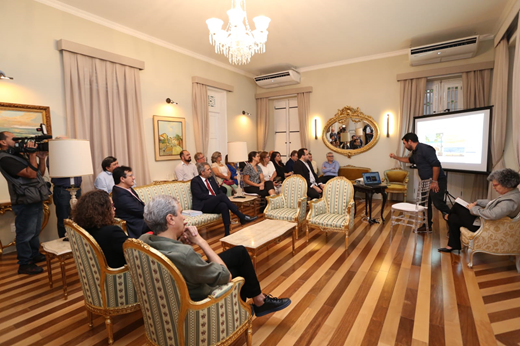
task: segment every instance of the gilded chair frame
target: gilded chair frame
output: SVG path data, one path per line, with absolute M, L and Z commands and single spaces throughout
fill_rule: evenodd
M 312 223 L 311 218 L 315 211 L 316 205 L 325 202 L 327 213 L 329 209 L 329 203 L 324 197 L 310 201 L 310 209 L 307 215 L 307 227 L 306 231 L 307 243 L 309 240 L 309 227 L 312 226 L 318 228 L 319 230 L 328 234 L 328 232 L 343 233 L 345 234 L 345 249 L 349 248 L 348 247 L 349 230 L 353 223 L 353 218 L 351 218 L 351 213 L 355 203 L 354 200 L 354 189 L 352 184 L 350 180 L 342 176 L 338 176 L 328 181 L 323 191 L 323 195 L 326 195 L 326 190 L 331 187 L 331 182 L 342 180 L 348 182 L 347 186 L 350 185 L 351 192 L 349 199 L 347 203 L 346 215 L 347 219 L 343 227 L 339 228 L 327 227 L 323 227 Z
M 520 233 L 517 232 L 520 230 L 520 214 L 513 218 L 506 217 L 496 220 L 486 220 L 481 217 L 481 226 L 476 232 L 472 232 L 464 227 L 460 227 L 461 235 L 461 242 L 463 249 L 468 249 L 469 258 L 468 261 L 468 267 L 473 268 L 473 256 L 477 253 L 484 253 L 493 255 L 510 256 L 516 256 L 516 268 L 520 274 Z M 498 243 L 501 248 L 496 248 Z
M 296 239 L 299 239 L 299 231 L 307 227 L 307 219 L 305 218 L 301 222 L 299 221 L 302 205 L 303 203 L 307 203 L 307 182 L 303 176 L 296 174 L 286 178 L 282 184 L 282 192 L 286 183 L 290 179 L 300 179 L 303 184 L 304 188 L 304 196 L 298 199 L 297 213 L 294 218 L 291 222 L 296 222 L 297 226 L 296 227 Z M 280 198 L 284 198 L 284 206 L 285 204 L 285 198 L 282 194 L 272 196 L 266 196 L 267 204 L 264 213 L 269 210 L 276 199 Z M 271 219 L 275 219 L 268 217 L 265 218 Z
M 395 168 L 384 171 L 384 175 L 385 177 L 383 182 L 385 182 L 388 184 L 396 185 L 400 185 L 405 187 L 405 189 L 403 190 L 396 189 L 396 190 L 392 189 L 390 186 L 384 191 L 388 194 L 393 193 L 401 194 L 405 195 L 403 201 L 406 202 L 407 198 L 407 191 L 406 187 L 408 186 L 409 178 L 409 172 L 401 168 Z M 387 172 L 391 172 L 389 171 L 401 171 L 407 174 L 403 182 L 391 181 L 388 177 Z
M 93 327 L 93 314 L 102 315 L 105 319 L 105 323 L 108 335 L 108 343 L 109 345 L 113 344 L 113 325 L 110 317 L 116 315 L 127 314 L 135 311 L 140 310 L 140 304 L 138 303 L 117 307 L 108 307 L 105 285 L 107 275 L 114 275 L 128 273 L 129 269 L 127 265 L 120 268 L 113 268 L 109 267 L 103 252 L 96 240 L 86 231 L 70 219 L 65 219 L 64 222 L 65 227 L 70 227 L 75 231 L 90 244 L 94 251 L 94 255 L 99 264 L 100 272 L 100 284 L 101 300 L 103 307 L 99 307 L 89 304 L 85 299 L 85 306 L 87 313 L 89 327 Z M 126 222 L 122 221 L 123 228 L 126 232 Z M 81 275 L 79 267 L 77 268 L 80 275 Z M 73 249 L 73 245 L 71 239 L 71 247 Z M 74 249 L 72 254 L 75 256 Z M 117 219 L 115 224 L 118 224 Z
M 223 294 L 217 297 L 209 296 L 203 300 L 196 302 L 191 300 L 186 283 L 181 273 L 176 267 L 165 255 L 141 241 L 137 239 L 129 238 L 123 245 L 124 254 L 128 263 L 133 263 L 128 259 L 127 249 L 135 249 L 145 253 L 166 268 L 174 278 L 181 297 L 180 308 L 178 316 L 177 329 L 179 337 L 178 345 L 185 345 L 184 324 L 189 311 L 192 310 L 201 310 L 220 303 L 233 293 L 236 285 L 245 283 L 244 278 L 240 277 L 235 278 L 229 283 L 233 285 Z M 246 341 L 248 346 L 252 346 L 252 307 L 239 298 L 240 305 L 245 309 L 249 316 L 245 322 L 228 337 L 214 345 L 223 346 L 230 345 L 239 338 L 241 334 L 246 333 Z M 160 346 L 149 337 L 148 323 L 145 319 L 145 327 L 147 340 L 150 345 Z M 139 301 L 143 298 L 139 289 L 137 294 Z M 137 280 L 132 276 L 133 284 L 138 284 Z

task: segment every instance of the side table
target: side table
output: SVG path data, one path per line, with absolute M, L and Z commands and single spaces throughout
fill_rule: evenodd
M 49 282 L 51 289 L 53 286 L 51 266 L 51 259 L 57 258 L 60 263 L 63 286 L 64 297 L 65 301 L 68 298 L 67 289 L 65 269 L 65 261 L 72 257 L 72 253 L 71 248 L 69 241 L 63 241 L 64 237 L 47 242 L 41 243 L 41 253 L 46 256 L 47 268 Z
M 384 224 L 384 220 L 385 222 L 383 215 L 385 206 L 387 199 L 387 193 L 384 191 L 387 189 L 387 185 L 383 185 L 373 186 L 361 184 L 353 184 L 354 190 L 356 192 L 361 192 L 365 193 L 365 201 L 366 199 L 365 208 L 365 214 L 368 206 L 368 220 L 369 224 L 378 223 L 380 222 L 375 219 L 376 218 L 372 218 L 372 195 L 379 192 L 382 196 L 381 219 Z

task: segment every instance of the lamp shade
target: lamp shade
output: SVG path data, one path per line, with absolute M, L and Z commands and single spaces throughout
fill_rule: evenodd
M 93 174 L 90 145 L 89 141 L 85 140 L 69 139 L 55 139 L 49 141 L 49 175 L 54 178 L 76 177 Z
M 248 160 L 248 156 L 247 143 L 245 142 L 228 142 L 228 161 L 231 162 L 243 162 Z

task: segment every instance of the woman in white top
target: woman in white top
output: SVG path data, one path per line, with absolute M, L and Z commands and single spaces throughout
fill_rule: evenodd
M 275 189 L 276 194 L 280 193 L 281 187 L 280 177 L 277 180 L 277 172 L 273 162 L 270 161 L 270 157 L 268 152 L 262 151 L 260 154 L 260 159 L 259 166 L 261 167 L 265 181 L 272 181 Z
M 214 173 L 217 182 L 219 186 L 223 186 L 226 190 L 226 195 L 231 197 L 237 186 L 231 179 L 231 173 L 226 165 L 222 163 L 222 155 L 219 151 L 212 153 L 211 159 L 212 163 L 211 167 Z

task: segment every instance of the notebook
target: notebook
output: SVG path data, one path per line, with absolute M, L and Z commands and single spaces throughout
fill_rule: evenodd
M 364 172 L 366 173 L 362 173 L 363 177 L 363 181 L 365 185 L 373 186 L 376 185 L 380 185 L 381 183 L 379 172 Z

